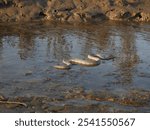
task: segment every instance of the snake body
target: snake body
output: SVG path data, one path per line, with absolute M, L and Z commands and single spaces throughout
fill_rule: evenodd
M 65 65 L 55 65 L 54 68 L 62 70 L 67 70 L 71 69 L 71 66 Z
M 65 65 L 56 65 L 53 67 L 57 69 L 66 70 L 71 69 L 71 66 L 74 65 L 79 64 L 77 65 L 88 66 L 95 66 L 99 65 L 101 60 L 106 60 L 115 59 L 113 58 L 115 57 L 111 56 L 105 58 L 103 57 L 99 54 L 91 54 L 93 55 L 88 55 L 87 59 L 86 60 L 75 58 L 71 59 L 67 61 L 63 60 L 63 64 Z
M 71 69 L 71 65 L 73 65 L 68 61 L 63 60 L 63 64 L 65 65 L 55 65 L 54 68 L 62 70 L 67 70 Z

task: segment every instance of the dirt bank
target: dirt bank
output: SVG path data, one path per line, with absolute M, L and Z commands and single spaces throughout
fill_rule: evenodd
M 98 92 L 90 91 L 84 91 L 84 89 L 78 88 L 75 89 L 69 90 L 65 92 L 65 94 L 61 93 L 60 92 L 61 96 L 56 98 L 56 97 L 52 98 L 46 97 L 34 97 L 36 96 L 28 97 L 13 97 L 15 98 L 5 97 L 1 95 L 0 96 L 0 112 L 150 112 L 149 107 L 150 93 L 149 91 L 135 90 L 131 90 L 131 92 L 119 96 L 108 92 L 106 91 L 96 91 Z
M 41 20 L 58 21 L 65 22 L 63 21 L 72 22 L 82 22 L 97 21 L 106 20 L 104 19 L 113 20 L 131 20 L 140 22 L 143 21 L 150 21 L 150 0 L 0 0 L 0 21 L 6 22 L 7 21 L 20 21 Z

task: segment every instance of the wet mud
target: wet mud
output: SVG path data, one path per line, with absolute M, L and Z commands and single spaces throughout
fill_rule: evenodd
M 41 20 L 66 22 L 73 23 L 80 22 L 84 23 L 88 22 L 108 20 L 127 21 L 135 21 L 139 22 L 146 21 L 144 22 L 150 21 L 150 7 L 149 9 L 150 1 L 148 0 L 1 0 L 0 3 L 0 21 L 7 22 L 26 21 Z
M 83 89 L 79 88 L 76 87 L 76 88 L 65 91 L 63 92 L 66 94 L 61 94 L 59 98 L 40 97 L 36 96 L 30 97 L 22 97 L 10 98 L 6 98 L 2 96 L 0 98 L 0 111 L 3 112 L 55 112 L 105 112 L 144 112 L 149 112 L 150 104 L 149 105 L 150 99 L 150 92 L 148 92 L 141 90 L 132 90 L 128 93 L 124 93 L 123 95 L 119 95 L 110 93 L 107 91 L 100 91 L 95 92 L 89 91 L 85 92 Z

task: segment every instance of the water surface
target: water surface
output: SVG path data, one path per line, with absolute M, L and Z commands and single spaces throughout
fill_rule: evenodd
M 34 23 L 18 24 L 0 24 L 0 94 L 9 97 L 25 96 L 26 97 L 36 96 L 54 98 L 63 98 L 63 104 L 74 106 L 74 104 L 81 107 L 86 105 L 93 104 L 99 105 L 104 104 L 110 105 L 109 111 L 112 111 L 117 109 L 122 110 L 134 110 L 148 112 L 150 107 L 150 51 L 150 23 L 140 24 L 127 22 L 121 23 L 109 22 L 97 23 L 93 24 L 75 25 L 52 23 L 32 22 Z M 113 55 L 116 57 L 114 60 L 102 61 L 100 65 L 95 67 L 85 67 L 77 65 L 73 66 L 70 70 L 56 70 L 53 66 L 62 62 L 63 59 L 78 58 L 87 58 L 87 54 L 99 53 L 104 56 Z M 147 94 L 148 98 L 146 98 L 146 104 L 139 105 L 127 104 L 117 103 L 110 100 L 110 98 L 120 98 L 121 100 L 127 97 L 135 97 L 143 103 L 145 103 L 145 98 L 140 96 Z M 96 98 L 87 98 L 87 95 L 98 96 L 102 95 L 102 93 L 106 93 L 103 98 L 110 97 L 107 103 L 103 101 L 95 101 Z M 68 99 L 63 96 L 68 94 L 77 95 L 77 98 L 73 96 Z M 81 95 L 86 95 L 84 99 Z M 137 93 L 137 97 L 133 95 Z M 113 106 L 113 110 L 110 110 Z M 80 110 L 76 111 L 80 113 Z

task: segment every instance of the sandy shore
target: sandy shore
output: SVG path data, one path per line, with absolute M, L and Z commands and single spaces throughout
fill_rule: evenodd
M 0 20 L 1 22 L 22 21 L 39 20 L 43 20 L 67 22 L 88 22 L 92 21 L 111 20 L 120 20 L 118 21 L 126 20 L 130 20 L 140 22 L 146 22 L 150 21 L 150 7 L 149 9 L 150 1 L 148 0 L 0 0 Z

